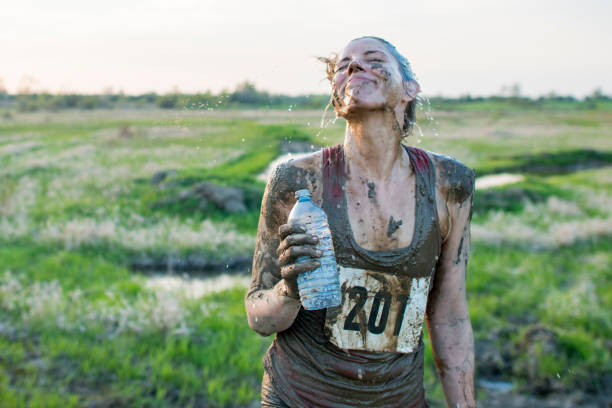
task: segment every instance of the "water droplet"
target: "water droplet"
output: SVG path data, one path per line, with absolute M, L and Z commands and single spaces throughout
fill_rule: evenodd
M 416 123 L 414 123 L 414 125 L 417 130 L 419 134 L 419 138 L 420 137 L 422 138 L 424 135 L 422 130 L 420 126 Z

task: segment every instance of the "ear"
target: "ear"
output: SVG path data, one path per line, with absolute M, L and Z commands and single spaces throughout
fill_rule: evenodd
M 415 99 L 420 91 L 421 91 L 420 86 L 415 80 L 410 80 L 404 83 L 404 87 L 406 92 L 407 101 L 411 101 Z

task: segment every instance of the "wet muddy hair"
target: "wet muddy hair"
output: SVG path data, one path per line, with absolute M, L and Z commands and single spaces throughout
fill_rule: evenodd
M 414 81 L 416 82 L 410 63 L 403 55 L 399 53 L 394 45 L 382 38 L 374 36 L 364 36 L 353 39 L 352 41 L 363 39 L 373 39 L 382 43 L 386 49 L 395 59 L 397 61 L 402 78 L 405 82 Z M 417 100 L 416 98 L 408 102 L 404 114 L 403 128 L 404 136 L 409 136 L 412 132 L 416 119 Z M 320 57 L 319 60 L 326 64 L 326 70 L 327 78 L 333 85 L 333 78 L 335 74 L 335 68 L 338 58 L 338 54 L 333 54 L 329 57 Z M 335 106 L 335 95 L 332 95 L 330 103 Z

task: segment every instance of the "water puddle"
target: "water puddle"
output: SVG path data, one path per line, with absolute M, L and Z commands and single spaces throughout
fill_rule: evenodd
M 505 381 L 482 380 L 478 380 L 478 385 L 482 388 L 492 391 L 499 392 L 508 392 L 514 389 L 514 385 L 512 383 Z
M 202 278 L 195 278 L 178 276 L 159 275 L 148 277 L 145 282 L 145 287 L 152 290 L 160 292 L 170 292 L 189 299 L 198 299 L 209 294 L 237 287 L 247 288 L 251 281 L 251 277 L 246 275 L 224 274 Z
M 526 178 L 524 176 L 519 174 L 501 173 L 502 174 L 489 175 L 477 178 L 475 182 L 475 188 L 478 190 L 485 189 L 507 185 L 517 183 L 522 181 Z

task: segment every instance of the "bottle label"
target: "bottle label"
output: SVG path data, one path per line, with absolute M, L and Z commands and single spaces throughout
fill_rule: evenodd
M 418 349 L 430 286 L 430 277 L 410 277 L 339 266 L 339 277 L 342 290 L 342 303 L 337 307 L 327 309 L 325 331 L 331 342 L 341 349 L 356 349 L 360 350 L 411 353 Z

